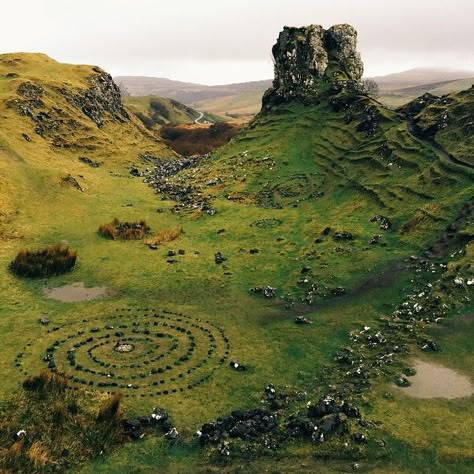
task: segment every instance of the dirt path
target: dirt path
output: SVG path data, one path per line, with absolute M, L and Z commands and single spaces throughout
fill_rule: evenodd
M 200 121 L 204 116 L 204 114 L 203 113 L 198 111 L 198 112 L 200 115 L 199 117 L 195 119 L 194 123 L 199 124 L 201 124 Z

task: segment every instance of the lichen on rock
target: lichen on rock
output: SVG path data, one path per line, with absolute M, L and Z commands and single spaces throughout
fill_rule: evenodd
M 272 50 L 275 68 L 275 76 L 272 88 L 265 93 L 263 100 L 264 108 L 276 103 L 285 102 L 291 100 L 300 100 L 304 102 L 317 102 L 321 94 L 327 90 L 339 90 L 349 84 L 353 85 L 359 83 L 363 73 L 363 65 L 360 54 L 357 50 L 357 32 L 352 26 L 345 24 L 333 26 L 326 31 L 321 25 L 313 25 L 302 27 L 286 27 L 281 31 L 277 41 Z

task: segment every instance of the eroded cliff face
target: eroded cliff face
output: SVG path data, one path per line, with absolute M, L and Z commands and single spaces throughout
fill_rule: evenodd
M 264 108 L 272 104 L 293 100 L 301 100 L 307 102 L 317 101 L 321 94 L 326 91 L 337 90 L 350 86 L 355 86 L 360 82 L 363 72 L 363 65 L 360 54 L 357 50 L 357 32 L 352 26 L 345 24 L 333 26 L 326 31 L 321 25 L 312 25 L 304 27 L 284 27 L 272 49 L 275 67 L 275 76 L 272 88 L 267 91 L 263 99 Z
M 68 117 L 68 112 L 57 106 L 53 107 L 47 107 L 44 97 L 58 92 L 70 104 L 78 109 L 99 127 L 103 127 L 106 115 L 111 119 L 122 123 L 129 120 L 129 116 L 122 103 L 119 88 L 113 81 L 110 75 L 98 68 L 93 68 L 94 75 L 88 78 L 89 85 L 88 89 L 76 90 L 65 87 L 54 87 L 49 92 L 41 85 L 30 81 L 21 83 L 17 89 L 18 99 L 11 101 L 10 105 L 16 107 L 21 115 L 29 116 L 35 123 L 35 132 L 42 136 L 53 136 L 61 129 L 61 125 L 73 126 L 75 129 L 79 124 L 72 117 Z

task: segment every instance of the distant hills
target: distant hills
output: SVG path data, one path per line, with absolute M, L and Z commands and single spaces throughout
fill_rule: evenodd
M 427 92 L 438 96 L 464 90 L 470 87 L 474 82 L 474 71 L 469 71 L 429 68 L 415 68 L 403 72 L 390 74 L 385 76 L 377 76 L 373 78 L 379 84 L 381 92 L 380 97 L 381 102 L 392 107 L 403 105 L 417 97 Z
M 143 123 L 148 130 L 158 130 L 161 126 L 172 123 L 175 124 L 188 124 L 208 121 L 212 122 L 216 119 L 198 112 L 190 107 L 172 99 L 156 96 L 127 96 L 123 98 L 124 105 Z
M 249 92 L 262 92 L 271 86 L 272 80 L 267 80 L 212 86 L 178 81 L 162 78 L 135 76 L 119 76 L 114 78 L 119 85 L 124 86 L 130 95 L 137 96 L 155 95 L 170 98 L 186 104 L 191 104 L 203 100 Z
M 461 79 L 474 78 L 474 71 L 462 70 L 455 70 L 440 68 L 413 68 L 413 69 L 381 76 L 376 76 L 372 78 L 377 81 L 382 90 L 388 90 L 392 91 L 398 89 L 402 89 L 419 86 L 426 84 L 432 84 L 444 82 L 450 82 Z
M 262 94 L 272 85 L 271 79 L 241 83 L 210 86 L 161 78 L 138 76 L 116 76 L 115 81 L 129 92 L 130 96 L 141 96 L 154 95 L 173 99 L 199 110 L 223 116 L 238 118 L 250 118 L 260 110 Z M 474 83 L 474 71 L 467 71 L 438 68 L 415 68 L 409 70 L 372 78 L 379 83 L 381 91 L 380 100 L 385 104 L 393 107 L 405 104 L 414 98 L 427 92 L 437 95 L 441 95 L 459 91 L 467 88 Z

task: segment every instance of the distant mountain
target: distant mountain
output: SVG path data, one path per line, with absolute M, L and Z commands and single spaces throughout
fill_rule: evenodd
M 470 88 L 473 83 L 474 85 L 474 73 L 472 77 L 465 79 L 450 80 L 414 86 L 393 90 L 387 90 L 381 89 L 379 100 L 386 105 L 394 107 L 403 105 L 420 96 L 426 93 L 432 94 L 436 96 L 440 96 L 457 92 Z
M 202 100 L 250 92 L 263 92 L 271 86 L 272 80 L 267 80 L 212 86 L 171 80 L 164 78 L 145 77 L 139 76 L 118 76 L 114 78 L 116 82 L 128 91 L 131 96 L 137 96 L 154 95 L 173 99 L 186 104 L 191 104 L 196 102 Z
M 265 80 L 224 85 L 210 86 L 161 78 L 134 76 L 116 76 L 115 81 L 129 92 L 131 96 L 141 96 L 154 95 L 173 99 L 199 110 L 233 118 L 251 119 L 260 109 L 263 94 L 272 84 L 272 80 Z M 438 68 L 415 68 L 409 70 L 372 78 L 379 83 L 381 91 L 380 101 L 389 106 L 395 107 L 400 106 L 427 92 L 437 95 L 441 95 L 459 91 L 468 88 L 474 81 L 474 71 L 467 71 Z
M 430 84 L 446 82 L 474 77 L 474 71 L 460 70 L 454 70 L 442 68 L 416 68 L 396 73 L 389 74 L 384 76 L 376 76 L 371 78 L 376 80 L 382 90 L 387 91 L 393 91 L 399 89 L 421 86 L 425 84 Z

